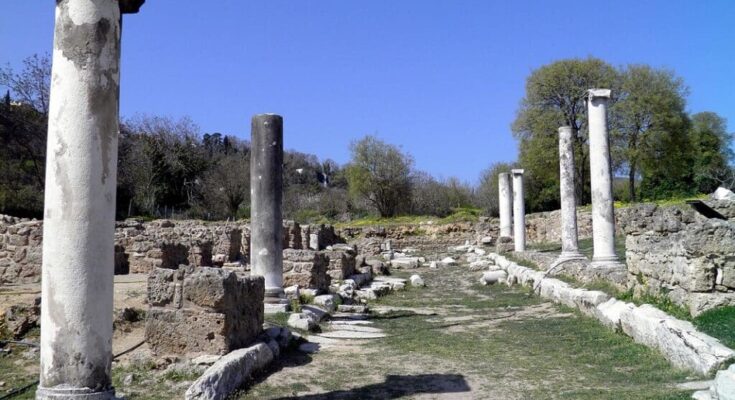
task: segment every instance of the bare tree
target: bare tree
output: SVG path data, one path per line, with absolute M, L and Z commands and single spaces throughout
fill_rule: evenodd
M 5 67 L 0 67 L 0 85 L 5 86 L 10 89 L 16 99 L 31 106 L 44 115 L 48 115 L 51 68 L 51 64 L 50 55 L 47 53 L 42 55 L 35 54 L 23 60 L 23 68 L 21 72 L 17 73 L 8 65 Z

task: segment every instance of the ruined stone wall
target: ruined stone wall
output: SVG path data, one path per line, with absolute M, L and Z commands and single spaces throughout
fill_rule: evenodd
M 297 285 L 301 288 L 310 288 L 322 291 L 327 291 L 331 282 L 331 277 L 326 273 L 329 266 L 330 260 L 325 254 L 314 250 L 292 249 L 284 249 L 283 255 L 284 287 Z
M 468 222 L 447 224 L 436 224 L 426 223 L 407 225 L 380 227 L 349 227 L 341 229 L 336 233 L 350 244 L 356 245 L 361 254 L 369 256 L 379 255 L 381 251 L 381 244 L 390 239 L 393 250 L 399 251 L 406 248 L 412 248 L 424 253 L 430 253 L 438 250 L 445 251 L 449 247 L 463 244 L 467 241 L 473 242 L 480 241 L 483 236 L 497 237 L 499 228 L 497 219 L 487 219 L 486 221 L 475 223 Z
M 694 316 L 710 308 L 726 305 L 735 305 L 735 223 L 716 219 L 708 219 L 688 207 L 658 207 L 653 204 L 634 208 L 635 212 L 625 226 L 626 240 L 626 259 L 629 275 L 629 284 L 637 294 L 648 293 L 667 296 L 675 303 L 688 308 Z
M 160 220 L 144 223 L 134 220 L 128 220 L 117 223 L 115 236 L 116 248 L 116 271 L 123 271 L 127 270 L 131 273 L 145 273 L 154 268 L 176 268 L 182 264 L 198 266 L 206 266 L 221 265 L 226 262 L 238 262 L 242 257 L 243 251 L 242 247 L 243 227 L 236 223 L 210 223 L 201 221 L 187 220 L 180 221 Z
M 246 222 L 212 222 L 196 220 L 158 220 L 147 222 L 132 219 L 116 222 L 114 268 L 116 274 L 146 273 L 157 267 L 176 269 L 180 264 L 198 266 L 222 266 L 229 263 L 244 265 L 248 263 L 250 244 L 250 228 Z M 40 282 L 41 267 L 43 222 L 0 215 L 0 284 Z M 310 225 L 302 226 L 292 221 L 284 221 L 284 248 L 297 249 L 309 249 L 309 237 L 315 238 L 319 250 L 343 241 L 331 225 Z
M 0 284 L 36 282 L 40 280 L 42 251 L 41 246 L 43 226 L 42 221 L 23 219 L 4 215 L 0 215 Z

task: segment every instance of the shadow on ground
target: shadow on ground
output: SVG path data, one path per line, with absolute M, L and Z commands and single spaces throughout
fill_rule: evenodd
M 290 399 L 309 400 L 354 399 L 395 399 L 410 395 L 431 393 L 435 394 L 469 392 L 471 389 L 462 375 L 454 374 L 422 374 L 420 375 L 387 375 L 384 382 L 346 390 L 340 390 L 319 394 L 287 397 L 283 397 L 276 400 L 286 400 Z

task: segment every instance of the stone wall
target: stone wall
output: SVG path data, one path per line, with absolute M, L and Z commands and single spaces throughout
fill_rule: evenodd
M 0 215 L 0 284 L 35 282 L 40 280 L 42 246 L 41 246 L 43 226 L 41 221 L 22 219 L 4 215 Z
M 115 242 L 115 274 L 146 273 L 155 268 L 176 268 L 180 265 L 209 266 L 222 266 L 228 264 L 246 265 L 249 257 L 250 235 L 249 225 L 244 222 L 211 222 L 196 220 L 157 220 L 149 222 L 130 219 L 116 223 Z M 9 284 L 39 282 L 41 275 L 42 238 L 43 222 L 0 215 L 0 284 Z M 314 238 L 319 250 L 342 241 L 331 225 L 310 225 L 302 226 L 292 221 L 284 221 L 284 248 L 309 249 L 310 236 Z
M 331 278 L 327 273 L 327 269 L 329 265 L 329 258 L 323 253 L 313 250 L 284 249 L 283 255 L 284 287 L 297 285 L 301 288 L 309 288 L 316 289 L 320 291 L 327 291 L 331 282 Z
M 146 319 L 145 338 L 151 350 L 157 354 L 225 354 L 231 351 L 251 344 L 261 332 L 264 319 L 264 311 L 263 304 L 265 287 L 263 278 L 246 276 L 242 273 L 219 268 L 181 266 L 177 269 L 154 268 L 148 277 L 148 302 L 150 306 Z
M 735 305 L 735 223 L 716 219 L 708 219 L 688 207 L 659 207 L 649 205 L 634 208 L 629 223 L 624 226 L 626 237 L 626 259 L 629 275 L 629 285 L 634 288 L 637 294 L 647 293 L 667 296 L 675 303 L 688 308 L 694 316 L 710 308 L 726 305 Z
M 526 220 L 526 228 L 527 242 L 534 244 L 545 243 L 561 243 L 561 211 L 556 211 L 528 214 Z M 642 220 L 639 210 L 656 206 L 653 204 L 641 204 L 630 207 L 615 209 L 616 227 L 616 235 L 621 236 L 625 235 L 628 225 L 637 225 L 645 228 L 648 221 Z M 578 208 L 577 215 L 578 235 L 579 239 L 592 238 L 592 222 L 591 211 Z M 723 200 L 706 200 L 705 203 L 720 213 L 731 221 L 735 223 L 735 202 Z M 496 219 L 495 225 L 499 224 Z M 681 207 L 688 208 L 686 205 Z

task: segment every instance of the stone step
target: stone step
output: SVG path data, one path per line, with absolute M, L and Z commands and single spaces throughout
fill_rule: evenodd
M 383 333 L 382 329 L 361 325 L 336 325 L 332 327 L 337 331 L 339 330 L 346 331 L 362 332 L 369 333 Z
M 339 339 L 373 339 L 386 337 L 387 335 L 383 333 L 365 332 L 361 332 L 342 330 L 337 330 L 339 331 L 324 332 L 319 335 L 324 338 Z

